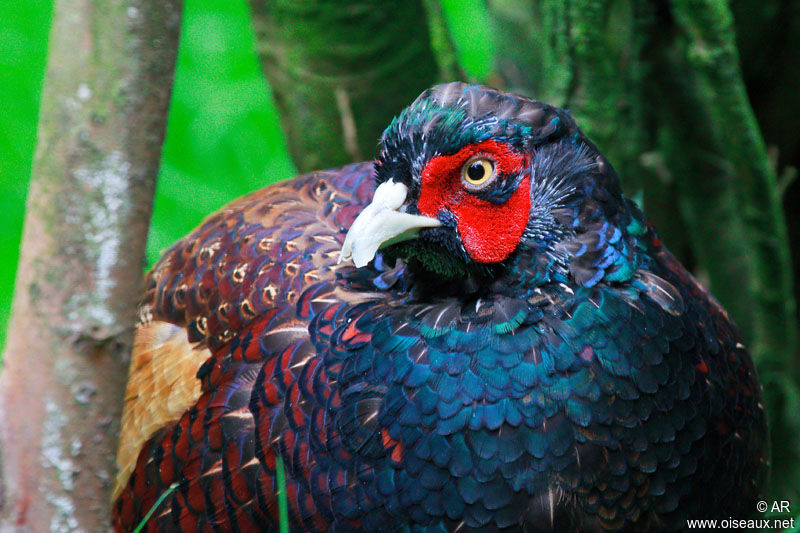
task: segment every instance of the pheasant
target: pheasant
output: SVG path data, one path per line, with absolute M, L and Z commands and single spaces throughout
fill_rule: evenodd
M 113 522 L 117 531 L 130 531 L 148 515 L 145 531 L 278 531 L 279 491 L 285 490 L 291 531 L 648 531 L 684 529 L 688 518 L 744 517 L 753 513 L 769 457 L 761 389 L 749 354 L 725 311 L 666 249 L 637 206 L 623 196 L 615 170 L 565 111 L 521 96 L 455 81 L 426 90 L 387 127 L 377 160 L 313 173 L 251 193 L 206 220 L 197 230 L 171 247 L 148 275 L 132 357 L 118 457 L 119 473 L 114 493 Z

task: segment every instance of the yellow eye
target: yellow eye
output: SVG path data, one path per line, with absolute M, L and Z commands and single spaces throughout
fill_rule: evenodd
M 478 158 L 467 161 L 462 168 L 462 178 L 467 185 L 474 186 L 478 186 L 483 184 L 493 176 L 495 168 L 494 164 L 491 160 L 484 158 Z

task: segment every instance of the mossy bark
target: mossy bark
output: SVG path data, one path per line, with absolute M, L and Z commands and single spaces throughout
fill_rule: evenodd
M 437 66 L 432 52 L 424 10 L 419 0 L 410 2 L 366 0 L 344 4 L 334 1 L 250 0 L 258 42 L 258 50 L 266 76 L 272 87 L 291 155 L 300 171 L 309 171 L 374 157 L 379 137 L 389 121 L 422 91 L 437 81 Z
M 787 231 L 775 169 L 770 164 L 763 139 L 748 100 L 741 74 L 735 41 L 732 15 L 725 1 L 719 0 L 679 0 L 674 3 L 675 18 L 689 39 L 688 59 L 705 84 L 707 92 L 707 106 L 721 137 L 723 153 L 733 170 L 739 206 L 750 245 L 753 274 L 747 281 L 753 302 L 759 309 L 754 315 L 753 353 L 761 363 L 769 354 L 781 357 L 797 376 L 798 371 L 796 309 Z
M 719 127 L 712 115 L 709 87 L 688 61 L 689 42 L 677 27 L 664 24 L 664 28 L 651 43 L 651 52 L 658 65 L 647 93 L 650 100 L 658 103 L 654 110 L 659 128 L 656 148 L 679 191 L 678 209 L 690 230 L 688 235 L 696 262 L 696 270 L 735 320 L 746 340 L 754 337 L 754 308 L 749 298 L 742 298 L 742 284 L 754 275 L 748 240 L 743 237 L 745 231 L 735 187 L 736 176 L 733 167 L 727 160 Z M 719 231 L 722 223 L 725 231 Z
M 37 531 L 100 531 L 109 528 L 109 499 L 129 347 L 141 283 L 145 241 L 164 132 L 177 49 L 181 0 L 56 0 L 51 31 L 48 67 L 42 97 L 38 142 L 29 195 L 13 310 L 0 385 L 0 466 L 2 470 L 2 508 L 0 527 Z

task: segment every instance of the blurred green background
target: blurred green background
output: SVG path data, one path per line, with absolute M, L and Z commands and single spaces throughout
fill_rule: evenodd
M 4 343 L 5 333 L 10 311 L 27 188 L 35 145 L 39 98 L 46 59 L 47 37 L 53 0 L 32 0 L 20 3 L 7 0 L 0 0 L 0 100 L 3 110 L 0 114 L 0 229 L 0 317 L 0 352 Z

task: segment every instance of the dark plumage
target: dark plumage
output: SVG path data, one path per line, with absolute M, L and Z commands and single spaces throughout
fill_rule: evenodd
M 742 518 L 752 513 L 767 463 L 766 431 L 759 384 L 748 353 L 724 310 L 665 249 L 639 209 L 623 196 L 614 170 L 563 110 L 489 88 L 453 83 L 428 89 L 387 128 L 377 161 L 319 172 L 251 194 L 208 219 L 200 228 L 170 249 L 149 275 L 129 385 L 120 461 L 123 471 L 114 507 L 116 529 L 132 529 L 174 481 L 178 484 L 149 520 L 148 530 L 277 530 L 276 457 L 284 461 L 292 531 L 683 530 L 686 518 Z M 170 400 L 170 414 L 152 415 L 163 395 L 154 380 L 172 374 L 171 365 L 196 372 L 202 388 Z M 344 242 L 343 256 L 364 267 L 336 261 Z

